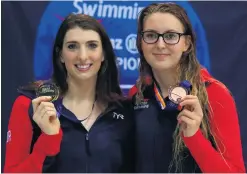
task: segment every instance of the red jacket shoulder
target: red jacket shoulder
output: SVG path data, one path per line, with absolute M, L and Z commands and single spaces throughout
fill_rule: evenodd
M 135 85 L 131 87 L 128 94 L 128 97 L 132 98 L 137 92 L 137 87 Z

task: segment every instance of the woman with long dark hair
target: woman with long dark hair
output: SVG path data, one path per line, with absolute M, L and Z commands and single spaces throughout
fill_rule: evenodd
M 88 173 L 92 172 L 99 173 L 104 173 L 133 172 L 134 163 L 133 152 L 134 145 L 133 140 L 133 118 L 126 108 L 126 103 L 121 91 L 118 78 L 118 71 L 116 63 L 116 58 L 110 40 L 105 31 L 99 22 L 90 16 L 79 14 L 78 15 L 70 14 L 62 23 L 57 33 L 53 50 L 53 76 L 51 80 L 35 82 L 31 85 L 19 89 L 20 94 L 13 105 L 8 128 L 8 135 L 10 135 L 6 147 L 6 159 L 4 172 L 38 173 L 42 172 L 49 173 Z

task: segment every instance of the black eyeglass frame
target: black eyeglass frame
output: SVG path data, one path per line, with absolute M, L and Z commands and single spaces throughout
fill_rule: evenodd
M 158 33 L 154 31 L 143 31 L 140 33 L 144 42 L 148 44 L 154 44 L 158 41 L 160 37 L 162 37 L 164 42 L 167 44 L 171 45 L 173 45 L 177 44 L 180 40 L 181 36 L 188 35 L 190 35 L 186 32 L 182 33 L 174 32 L 167 32 L 160 34 L 162 33 Z M 172 43 L 172 44 L 171 43 L 167 43 L 165 40 L 164 35 L 170 33 L 177 34 L 179 37 L 177 42 L 176 43 Z M 146 33 L 148 32 L 152 32 L 158 35 L 158 36 L 155 42 L 149 42 L 145 41 L 144 36 L 145 32 Z

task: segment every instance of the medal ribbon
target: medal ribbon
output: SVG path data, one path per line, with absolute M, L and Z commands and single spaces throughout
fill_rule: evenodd
M 157 85 L 156 84 L 155 82 L 154 84 L 154 91 L 156 99 L 160 105 L 162 110 L 164 110 L 166 108 L 166 104 L 163 97 L 162 98 L 161 92 Z

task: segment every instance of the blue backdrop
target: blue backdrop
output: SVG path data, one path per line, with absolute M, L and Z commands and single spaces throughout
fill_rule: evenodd
M 93 16 L 102 23 L 110 36 L 115 51 L 117 55 L 121 74 L 121 82 L 122 88 L 126 89 L 127 88 L 134 83 L 138 75 L 138 69 L 139 57 L 135 42 L 136 42 L 137 20 L 138 14 L 141 9 L 152 2 L 126 2 L 96 1 L 82 2 L 82 0 L 76 0 L 72 2 L 60 2 L 56 1 L 48 4 L 43 13 L 38 27 L 35 39 L 34 58 L 34 73 L 36 79 L 46 79 L 51 76 L 52 68 L 50 61 L 53 41 L 57 31 L 64 17 L 71 13 L 84 13 Z M 210 69 L 210 61 L 206 35 L 202 23 L 191 5 L 187 2 L 180 1 L 182 2 L 177 2 L 186 9 L 196 31 L 198 40 L 198 57 L 203 65 L 209 69 Z
M 101 1 L 75 0 L 64 2 L 55 1 L 35 2 L 2 2 L 2 98 L 2 160 L 2 164 L 4 164 L 6 133 L 9 116 L 13 102 L 17 95 L 16 90 L 18 86 L 23 85 L 31 81 L 41 79 L 46 79 L 50 77 L 52 72 L 51 57 L 52 45 L 58 28 L 65 16 L 71 13 L 83 13 L 93 16 L 102 23 L 110 37 L 117 56 L 121 78 L 121 87 L 126 91 L 134 84 L 138 74 L 138 69 L 139 57 L 135 43 L 136 42 L 137 20 L 138 14 L 141 9 L 153 1 Z M 207 68 L 213 76 L 225 83 L 232 92 L 237 104 L 241 128 L 242 138 L 245 160 L 247 160 L 247 110 L 246 112 L 247 85 L 244 80 L 247 73 L 246 67 L 247 63 L 247 9 L 247 2 L 194 2 L 178 1 L 177 3 L 185 8 L 191 20 L 197 36 L 197 56 L 201 64 Z

